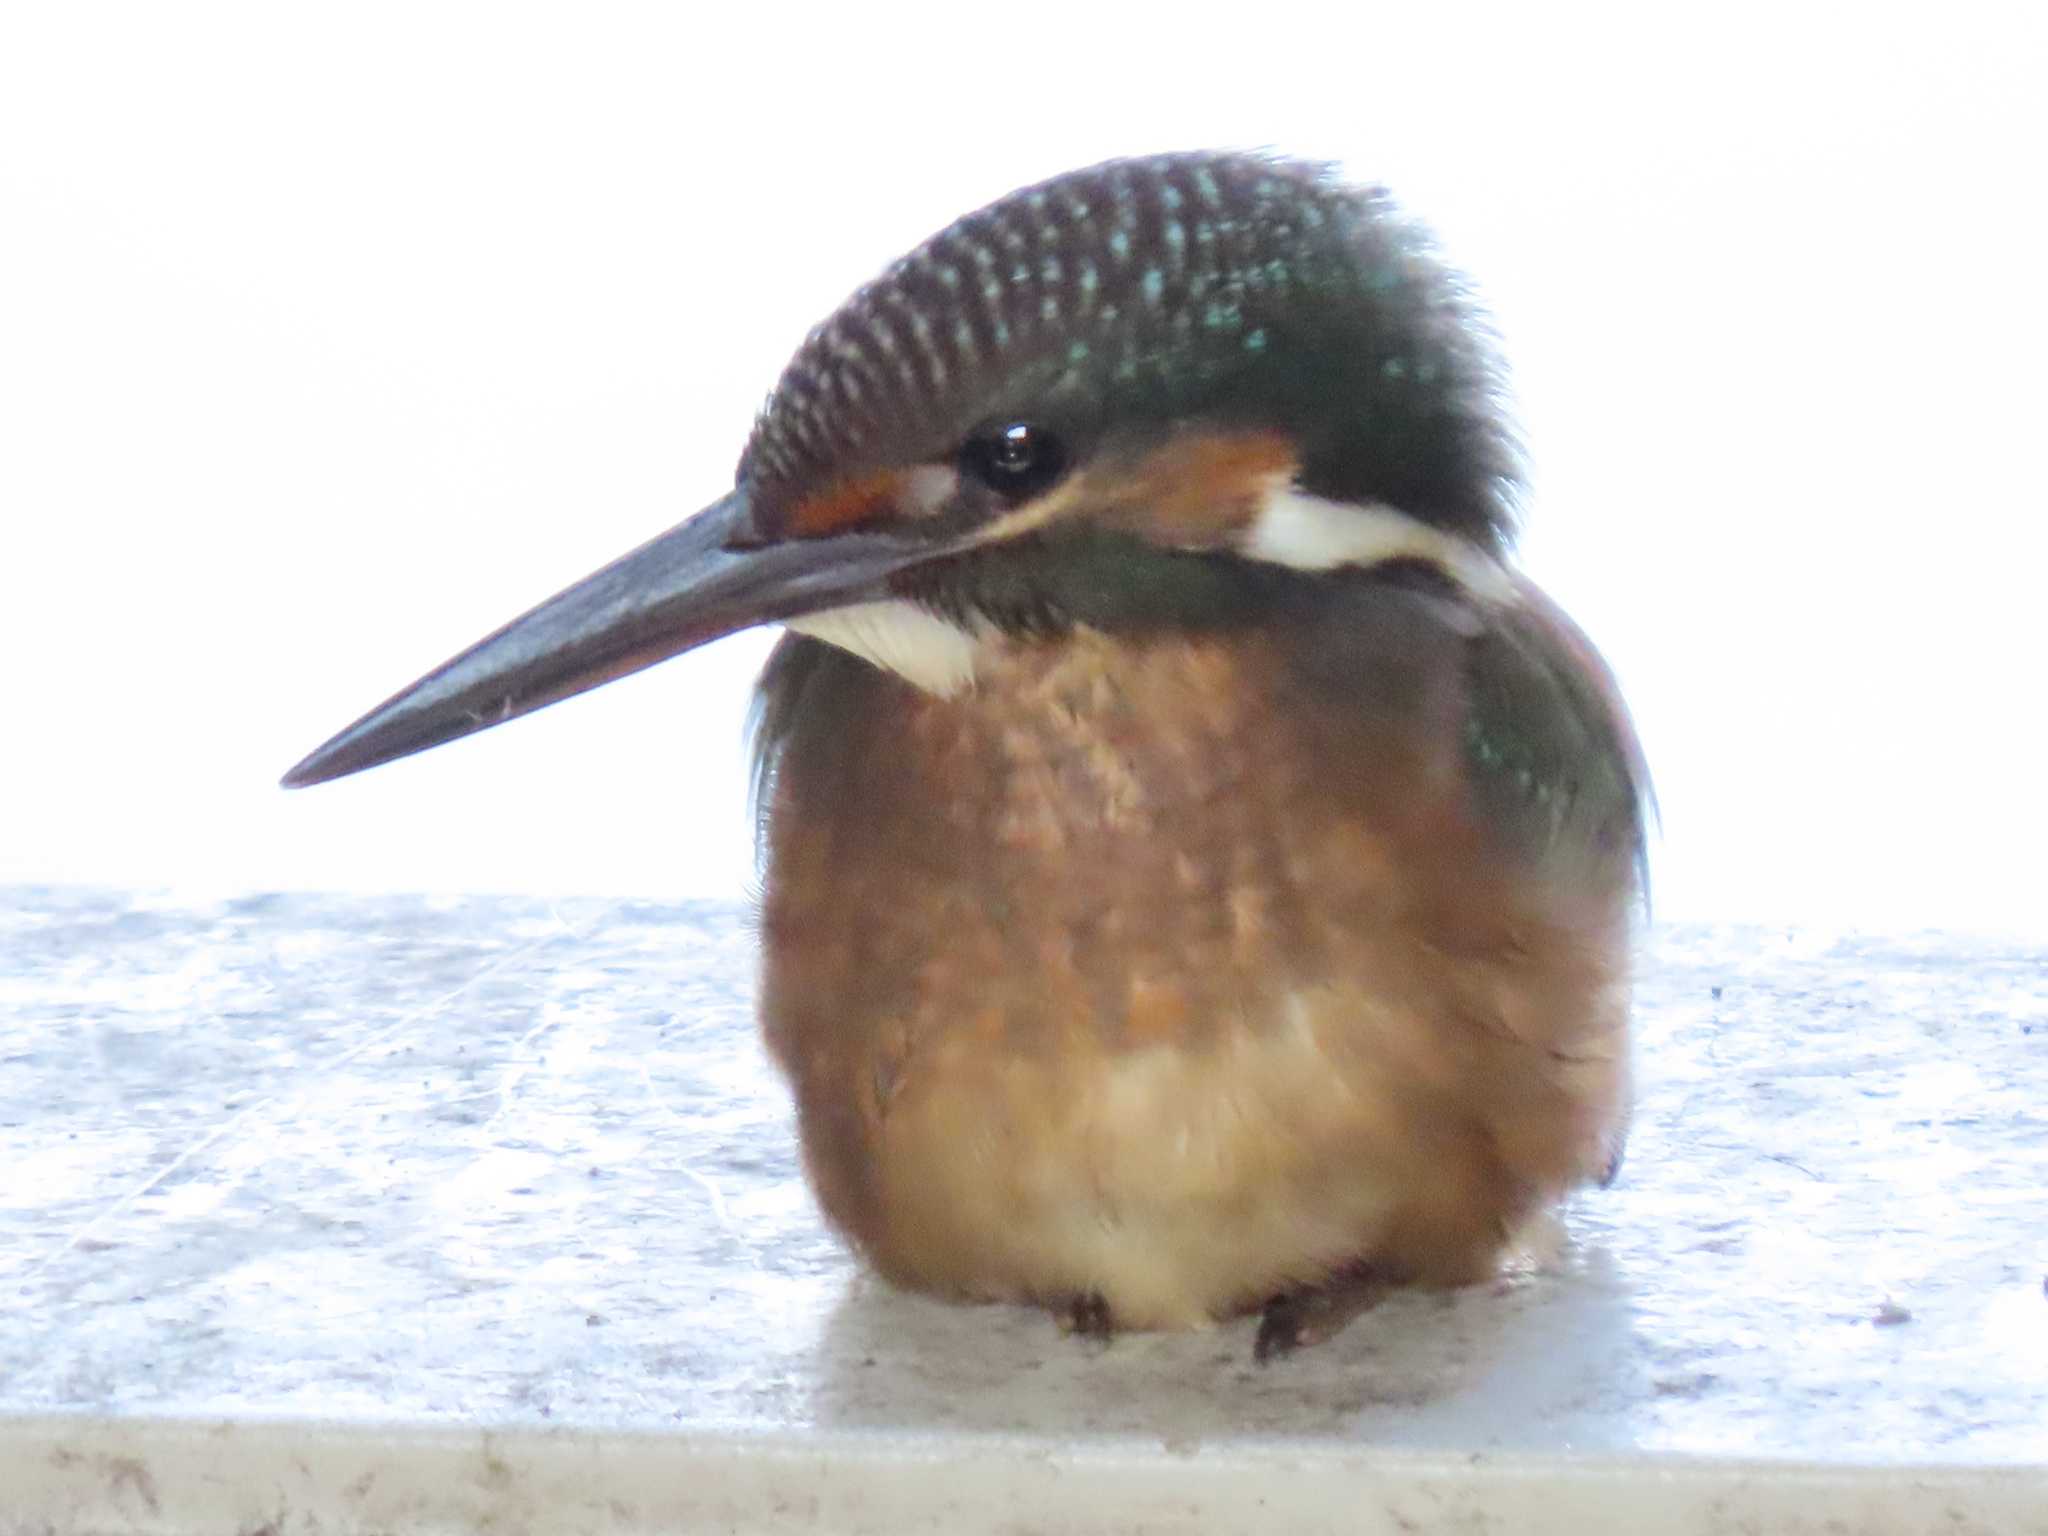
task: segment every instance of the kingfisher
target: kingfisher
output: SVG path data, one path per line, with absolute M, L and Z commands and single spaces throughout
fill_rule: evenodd
M 1630 954 L 1643 893 L 1647 774 L 1615 680 L 1583 633 L 1511 562 L 1522 473 L 1490 329 L 1427 233 L 1380 188 L 1352 186 L 1327 166 L 1256 154 L 1205 151 L 1114 161 L 1023 189 L 955 222 L 872 279 L 802 341 L 757 419 L 728 495 L 483 639 L 343 731 L 288 772 L 287 787 L 329 780 L 484 729 L 749 626 L 784 626 L 757 688 L 752 737 L 760 868 L 761 1026 L 793 1091 L 807 1176 L 829 1222 L 888 1281 L 954 1299 L 1040 1306 L 1082 1334 L 1191 1329 L 1254 1314 L 1261 1361 L 1330 1335 L 1393 1286 L 1456 1287 L 1485 1279 L 1571 1189 L 1613 1176 L 1628 1120 Z

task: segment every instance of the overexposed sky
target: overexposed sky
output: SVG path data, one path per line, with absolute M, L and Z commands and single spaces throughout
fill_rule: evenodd
M 163 5 L 11 6 L 0 26 L 0 878 L 210 887 L 736 894 L 750 874 L 738 732 L 766 635 L 743 636 L 484 736 L 331 787 L 285 795 L 274 779 L 307 749 L 457 648 L 722 492 L 753 412 L 791 346 L 861 279 L 952 217 L 1026 181 L 1117 154 L 1206 145 L 1266 146 L 1337 159 L 1429 219 L 1493 305 L 1516 372 L 1535 472 L 1525 561 L 1594 636 L 1621 675 L 1652 757 L 1666 825 L 1655 859 L 1659 914 L 2048 931 L 2042 582 L 2048 508 L 2043 482 L 2048 26 L 2041 8 L 962 6 L 857 8 Z

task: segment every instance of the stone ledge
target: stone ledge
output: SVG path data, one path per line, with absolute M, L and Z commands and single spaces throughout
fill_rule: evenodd
M 1249 1364 L 1249 1327 L 1081 1347 L 1035 1313 L 929 1303 L 863 1279 L 817 1221 L 794 1164 L 787 1101 L 749 1025 L 750 935 L 732 906 L 287 896 L 212 903 L 81 889 L 0 889 L 0 1393 L 0 1529 L 205 1529 L 202 1464 L 223 1498 L 283 1489 L 293 1518 L 331 1531 L 504 1521 L 603 1531 L 726 1510 L 745 1528 L 975 1529 L 962 1500 L 983 1488 L 990 1527 L 1105 1528 L 1434 1521 L 1461 1510 L 1500 1529 L 1710 1529 L 2048 1529 L 2048 956 L 1992 940 L 1671 926 L 1648 942 L 1639 1004 L 1641 1103 L 1622 1180 L 1569 1210 L 1559 1246 L 1491 1286 L 1451 1297 L 1397 1296 L 1330 1344 L 1267 1370 Z M 389 1461 L 418 1518 L 328 1499 Z M 576 1467 L 628 1466 L 646 1498 L 599 1510 Z M 128 1462 L 147 1470 L 163 1512 L 122 1492 Z M 513 1480 L 496 1496 L 476 1469 L 495 1457 Z

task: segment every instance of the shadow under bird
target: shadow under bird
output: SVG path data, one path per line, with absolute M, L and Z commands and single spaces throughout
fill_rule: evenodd
M 829 1220 L 892 1282 L 954 1298 L 1041 1304 L 1084 1332 L 1193 1328 L 1260 1311 L 1259 1358 L 1326 1335 L 1390 1285 L 1458 1286 L 1491 1275 L 1526 1223 L 1617 1164 L 1627 1113 L 1630 937 L 1642 884 L 1646 779 L 1624 706 L 1590 643 L 1510 562 L 1517 461 L 1490 346 L 1459 283 L 1386 196 L 1305 164 L 1219 152 L 1114 162 L 1025 189 L 956 222 L 871 281 L 803 342 L 766 405 L 723 499 L 499 630 L 340 733 L 286 776 L 295 787 L 341 776 L 484 729 L 742 628 L 787 626 L 759 684 L 755 741 L 763 869 L 761 1010 L 768 1043 L 794 1087 L 808 1174 Z

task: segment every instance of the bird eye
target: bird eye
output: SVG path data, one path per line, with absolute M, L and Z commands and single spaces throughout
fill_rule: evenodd
M 1066 455 L 1057 438 L 1044 429 L 1029 423 L 1015 422 L 969 437 L 961 452 L 961 472 L 1008 500 L 1018 502 L 1041 493 L 1059 479 L 1066 467 Z

